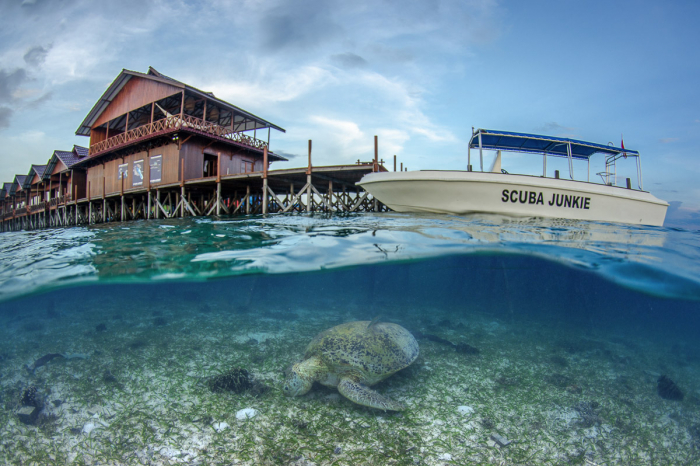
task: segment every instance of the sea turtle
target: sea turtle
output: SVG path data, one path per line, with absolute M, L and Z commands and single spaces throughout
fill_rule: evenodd
M 411 364 L 419 355 L 419 347 L 414 337 L 405 328 L 393 323 L 380 322 L 374 321 L 358 321 L 342 324 L 329 329 L 316 336 L 307 347 L 303 361 L 294 365 L 283 386 L 284 393 L 288 396 L 299 396 L 308 392 L 315 381 L 330 387 L 337 387 L 340 393 L 350 400 L 361 405 L 379 409 L 397 411 L 405 409 L 404 405 L 381 395 L 369 387 Z

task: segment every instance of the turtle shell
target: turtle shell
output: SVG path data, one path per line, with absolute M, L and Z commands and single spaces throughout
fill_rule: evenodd
M 365 383 L 374 383 L 410 365 L 417 357 L 419 353 L 419 347 L 414 337 L 404 328 L 396 324 L 384 322 L 372 323 L 368 321 L 358 321 L 342 324 L 327 330 L 317 335 L 307 347 L 305 358 L 316 356 L 320 357 L 332 374 L 339 375 L 356 372 Z

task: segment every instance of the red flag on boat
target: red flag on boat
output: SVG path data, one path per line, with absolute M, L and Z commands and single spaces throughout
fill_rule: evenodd
M 624 158 L 627 158 L 627 155 L 626 155 L 624 143 L 623 137 L 621 134 L 621 147 L 623 150 L 623 154 Z

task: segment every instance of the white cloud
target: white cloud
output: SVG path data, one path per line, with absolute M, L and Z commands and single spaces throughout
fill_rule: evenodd
M 351 121 L 346 121 L 336 120 L 320 116 L 311 116 L 309 120 L 321 128 L 318 129 L 332 131 L 334 138 L 341 146 L 347 147 L 360 141 L 366 137 L 357 124 Z
M 245 105 L 258 107 L 270 104 L 297 100 L 313 90 L 317 91 L 334 82 L 334 78 L 330 72 L 317 66 L 304 66 L 286 73 L 276 70 L 259 69 L 253 79 L 228 79 L 206 84 L 206 90 L 213 92 L 219 98 L 241 106 Z

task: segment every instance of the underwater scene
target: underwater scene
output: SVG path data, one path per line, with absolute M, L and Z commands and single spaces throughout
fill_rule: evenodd
M 0 234 L 0 464 L 153 465 L 700 465 L 700 231 L 589 222 L 484 216 L 454 216 L 374 213 L 287 215 L 156 220 Z

